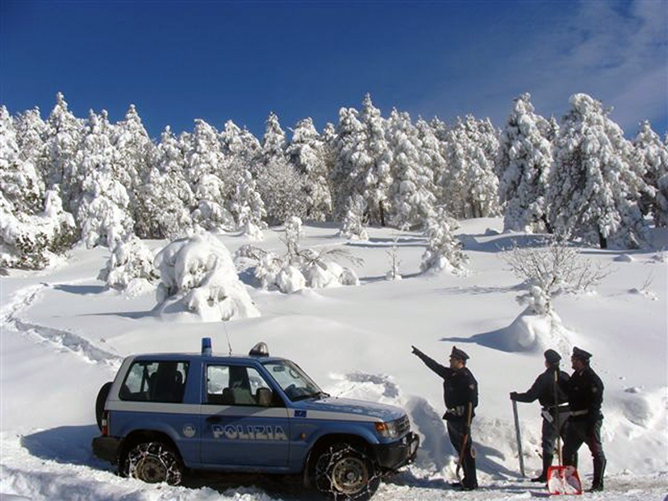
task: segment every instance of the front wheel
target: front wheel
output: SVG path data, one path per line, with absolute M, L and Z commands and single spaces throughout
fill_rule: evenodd
M 181 483 L 183 472 L 183 466 L 179 456 L 172 447 L 160 441 L 154 442 L 144 442 L 136 445 L 129 450 L 125 459 L 123 471 L 124 476 L 138 479 L 148 483 L 156 483 L 165 482 L 171 485 L 177 485 Z
M 317 459 L 315 465 L 314 477 L 316 488 L 328 498 L 337 501 L 349 500 L 356 501 L 364 501 L 370 499 L 379 487 L 380 479 L 373 461 L 362 451 L 350 444 L 337 444 L 326 449 Z

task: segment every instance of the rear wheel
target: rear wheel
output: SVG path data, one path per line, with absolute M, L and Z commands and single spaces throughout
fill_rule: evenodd
M 329 447 L 321 453 L 315 463 L 314 478 L 316 488 L 328 498 L 338 501 L 346 500 L 363 501 L 370 499 L 379 487 L 380 477 L 372 460 L 361 450 L 349 444 L 337 444 Z
M 123 475 L 138 479 L 148 483 L 156 483 L 165 482 L 171 485 L 176 485 L 180 484 L 183 474 L 183 466 L 180 458 L 177 452 L 169 445 L 163 442 L 157 441 L 152 442 L 142 442 L 132 447 L 128 452 L 123 462 Z
M 106 382 L 100 389 L 96 398 L 95 411 L 98 428 L 101 430 L 102 428 L 102 417 L 104 412 L 105 404 L 111 388 L 113 382 Z

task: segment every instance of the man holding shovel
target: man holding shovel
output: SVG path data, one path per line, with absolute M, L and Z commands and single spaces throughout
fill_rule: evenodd
M 548 469 L 552 463 L 558 434 L 564 437 L 565 425 L 568 415 L 567 397 L 564 391 L 559 388 L 559 384 L 565 384 L 569 378 L 567 373 L 559 369 L 560 356 L 555 350 L 549 349 L 544 352 L 546 370 L 539 375 L 529 390 L 524 393 L 510 392 L 510 400 L 529 403 L 538 400 L 542 407 L 541 414 L 543 418 L 542 425 L 542 448 L 543 468 L 541 474 L 531 480 L 535 482 L 547 482 Z M 558 425 L 561 430 L 556 430 Z
M 452 444 L 459 455 L 458 472 L 460 464 L 464 472 L 464 477 L 461 483 L 462 490 L 473 490 L 478 487 L 474 452 L 472 448 L 471 429 L 471 422 L 474 415 L 474 410 L 478 403 L 478 385 L 472 374 L 466 366 L 466 361 L 469 357 L 465 352 L 453 347 L 449 360 L 450 367 L 444 367 L 412 345 L 412 353 L 419 357 L 430 369 L 443 378 L 444 396 L 446 411 L 443 417 L 447 422 L 448 433 Z
M 574 371 L 569 380 L 560 386 L 566 391 L 571 412 L 567 427 L 563 450 L 564 464 L 577 467 L 577 453 L 582 444 L 586 443 L 593 457 L 593 482 L 590 491 L 602 491 L 604 486 L 603 480 L 606 463 L 606 458 L 602 448 L 601 437 L 601 429 L 603 418 L 601 410 L 604 389 L 602 381 L 590 366 L 591 354 L 574 346 L 571 360 Z

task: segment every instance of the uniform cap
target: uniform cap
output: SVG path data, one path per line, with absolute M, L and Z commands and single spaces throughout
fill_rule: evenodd
M 589 361 L 589 360 L 592 356 L 590 353 L 577 347 L 574 347 L 573 350 L 572 357 L 575 358 L 585 361 Z
M 546 361 L 551 364 L 558 364 L 561 359 L 561 357 L 555 350 L 549 349 L 544 352 L 544 356 Z
M 452 358 L 456 358 L 464 361 L 470 358 L 469 357 L 464 351 L 463 351 L 453 346 L 452 351 L 450 357 Z

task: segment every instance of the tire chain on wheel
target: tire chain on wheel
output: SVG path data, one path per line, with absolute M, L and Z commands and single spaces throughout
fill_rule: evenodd
M 315 483 L 317 490 L 336 501 L 355 500 L 363 500 L 371 498 L 376 490 L 372 487 L 375 481 L 380 480 L 380 476 L 374 470 L 363 487 L 353 497 L 334 488 L 335 482 L 331 474 L 331 469 L 337 461 L 341 460 L 346 454 L 350 453 L 357 457 L 367 465 L 372 464 L 368 456 L 348 444 L 342 447 L 338 446 L 330 446 L 327 452 L 323 452 L 316 461 L 315 466 Z M 370 470 L 366 473 L 372 473 Z
M 127 455 L 124 474 L 129 477 L 145 480 L 137 476 L 137 466 L 148 457 L 154 457 L 160 461 L 164 467 L 166 473 L 164 481 L 171 485 L 179 485 L 182 479 L 182 473 L 178 457 L 170 448 L 159 442 L 147 442 L 138 444 L 131 449 Z

